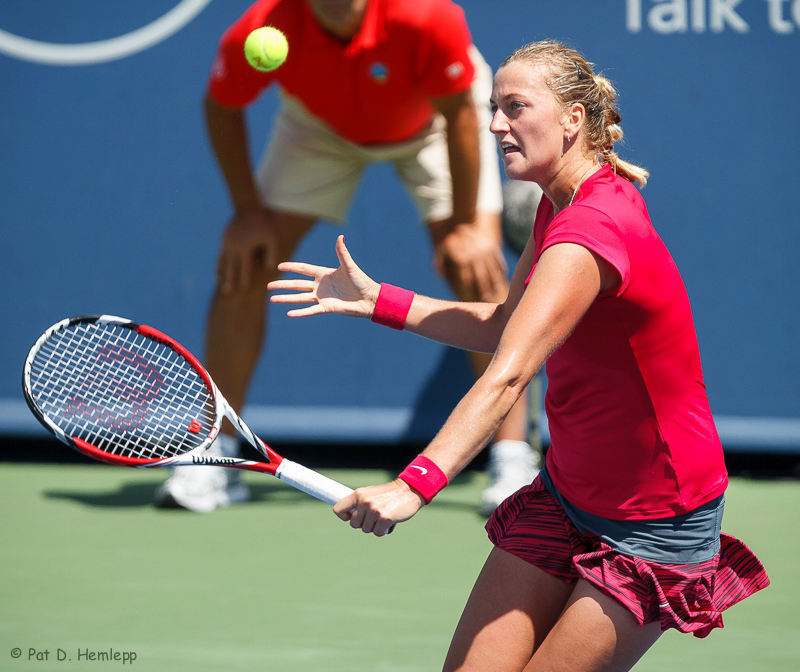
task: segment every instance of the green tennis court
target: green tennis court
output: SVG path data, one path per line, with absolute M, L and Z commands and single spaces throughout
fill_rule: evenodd
M 165 672 L 189 670 L 352 671 L 408 672 L 440 669 L 455 623 L 489 548 L 476 507 L 485 478 L 481 472 L 466 472 L 420 515 L 383 540 L 361 534 L 335 519 L 328 507 L 265 476 L 246 474 L 255 501 L 206 516 L 151 507 L 152 493 L 165 474 L 102 466 L 0 463 L 1 540 L 0 670 L 102 670 L 125 666 Z M 637 671 L 681 671 L 798 670 L 800 665 L 800 579 L 795 567 L 800 551 L 800 480 L 756 480 L 734 479 L 730 487 L 723 530 L 747 541 L 767 567 L 773 586 L 727 612 L 726 627 L 703 641 L 669 632 L 637 667 Z M 388 472 L 343 469 L 325 473 L 353 487 L 386 479 Z

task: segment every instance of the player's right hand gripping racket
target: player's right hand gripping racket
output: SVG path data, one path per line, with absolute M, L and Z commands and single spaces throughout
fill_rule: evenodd
M 143 468 L 206 465 L 229 467 L 268 473 L 304 492 L 332 505 L 354 490 L 313 471 L 283 458 L 272 450 L 248 428 L 226 401 L 205 369 L 191 353 L 171 338 L 150 327 L 109 315 L 67 318 L 49 328 L 31 348 L 24 365 L 23 386 L 27 403 L 40 422 L 58 438 L 87 456 L 109 463 Z M 218 433 L 223 417 L 227 417 L 247 441 L 267 459 L 265 463 L 238 458 L 203 455 Z

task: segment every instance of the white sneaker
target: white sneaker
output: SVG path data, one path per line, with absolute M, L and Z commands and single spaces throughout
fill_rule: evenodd
M 172 476 L 159 486 L 155 494 L 155 506 L 161 508 L 183 508 L 200 513 L 210 513 L 218 507 L 224 507 L 250 500 L 249 488 L 241 479 L 241 475 L 238 470 L 224 467 L 194 466 L 181 466 L 175 468 Z M 221 434 L 207 450 L 205 454 L 232 457 L 240 456 L 237 439 Z
M 489 485 L 482 494 L 480 506 L 480 513 L 485 516 L 489 516 L 499 505 L 504 500 L 521 488 L 531 483 L 537 476 L 542 465 L 540 454 L 532 449 L 529 444 L 523 441 L 503 440 L 494 444 L 490 447 L 489 470 L 491 480 Z

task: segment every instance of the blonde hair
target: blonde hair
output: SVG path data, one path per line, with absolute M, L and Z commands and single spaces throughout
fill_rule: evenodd
M 611 82 L 602 75 L 595 75 L 592 66 L 580 53 L 554 40 L 546 40 L 529 44 L 516 50 L 499 67 L 515 62 L 522 62 L 542 67 L 546 75 L 546 84 L 564 109 L 579 102 L 587 110 L 584 126 L 584 137 L 590 151 L 596 154 L 599 160 L 609 164 L 618 174 L 632 182 L 637 182 L 644 186 L 650 173 L 644 168 L 622 160 L 614 150 L 614 144 L 622 139 L 621 117 L 616 107 L 617 92 Z

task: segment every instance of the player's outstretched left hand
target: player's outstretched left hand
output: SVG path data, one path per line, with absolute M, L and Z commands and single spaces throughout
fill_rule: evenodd
M 294 294 L 273 294 L 270 299 L 271 303 L 305 304 L 314 304 L 308 307 L 291 310 L 286 314 L 290 317 L 302 317 L 327 313 L 358 317 L 371 317 L 380 291 L 380 285 L 367 276 L 352 259 L 345 245 L 344 236 L 340 235 L 337 240 L 335 250 L 341 266 L 337 269 L 296 262 L 285 262 L 278 265 L 278 270 L 309 276 L 314 280 L 294 279 L 283 279 L 271 282 L 268 286 L 269 290 L 288 290 L 298 292 Z
M 421 496 L 403 481 L 398 479 L 390 483 L 374 486 L 359 488 L 338 502 L 334 507 L 334 512 L 343 520 L 350 522 L 351 527 L 380 537 L 390 533 L 396 524 L 410 519 L 425 503 Z

